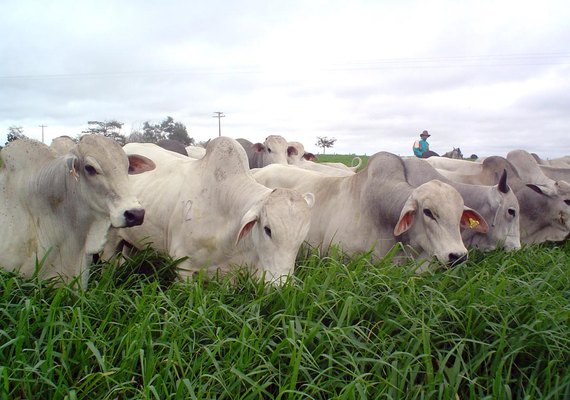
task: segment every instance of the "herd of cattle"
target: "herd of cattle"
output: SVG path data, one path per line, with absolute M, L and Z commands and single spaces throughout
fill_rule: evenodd
M 0 267 L 29 277 L 36 273 L 42 278 L 60 277 L 65 283 L 79 276 L 84 288 L 87 284 L 89 268 L 94 253 L 107 260 L 118 254 L 127 255 L 148 245 L 175 258 L 185 258 L 179 266 L 179 276 L 188 277 L 202 270 L 225 273 L 238 266 L 247 266 L 254 275 L 276 284 L 293 272 L 298 249 L 305 243 L 326 253 L 331 245 L 338 245 L 348 255 L 371 251 L 374 258 L 384 257 L 399 242 L 396 260 L 411 257 L 419 261 L 418 273 L 437 265 L 454 265 L 467 259 L 468 248 L 517 250 L 524 244 L 566 240 L 570 231 L 570 157 L 547 161 L 522 150 L 511 151 L 506 157 L 493 156 L 473 162 L 437 157 L 426 159 L 399 156 L 381 151 L 370 157 L 366 166 L 357 172 L 359 165 L 316 163 L 300 142 L 289 142 L 277 135 L 269 136 L 262 144 L 222 137 L 209 141 L 207 148 L 131 143 L 122 147 L 111 139 L 97 135 L 86 135 L 77 143 L 66 137 L 55 138 L 50 147 L 33 140 L 15 140 L 0 151 Z

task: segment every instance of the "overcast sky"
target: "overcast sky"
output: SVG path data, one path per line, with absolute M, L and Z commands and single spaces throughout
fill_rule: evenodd
M 511 149 L 523 148 L 550 159 L 570 153 L 570 6 L 568 1 L 431 1 L 381 0 L 322 1 L 300 0 L 204 1 L 48 1 L 2 0 L 0 7 L 0 144 L 4 145 L 9 126 L 21 126 L 27 136 L 41 140 L 43 124 L 45 143 L 62 134 L 75 136 L 87 128 L 87 120 L 124 122 L 123 135 L 147 122 L 158 123 L 168 116 L 186 125 L 190 136 L 199 141 L 218 136 L 218 119 L 213 117 L 216 110 L 225 113 L 221 121 L 222 135 L 258 141 L 273 133 L 292 141 L 301 141 L 309 151 L 317 152 L 316 136 L 334 137 L 338 140 L 328 152 L 366 154 L 384 151 L 410 156 L 412 143 L 423 129 L 429 130 L 431 148 L 440 154 L 459 146 L 465 156 L 505 155 Z

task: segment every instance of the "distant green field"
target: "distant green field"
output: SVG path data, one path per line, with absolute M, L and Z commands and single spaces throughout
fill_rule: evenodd
M 352 166 L 352 162 L 355 157 L 360 157 L 362 160 L 362 164 L 359 169 L 359 170 L 365 167 L 368 161 L 369 156 L 349 154 L 350 155 L 332 154 L 317 154 L 317 162 L 338 162 L 343 163 L 348 166 Z

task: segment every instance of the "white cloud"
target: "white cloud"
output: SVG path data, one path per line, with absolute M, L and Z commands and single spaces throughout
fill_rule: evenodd
M 333 151 L 370 154 L 382 150 L 409 155 L 411 144 L 423 129 L 430 129 L 432 147 L 441 153 L 461 145 L 464 154 L 503 155 L 512 148 L 526 148 L 548 158 L 569 153 L 564 145 L 568 125 L 570 46 L 570 9 L 563 1 L 487 1 L 297 1 L 270 3 L 257 0 L 199 2 L 166 0 L 162 2 L 140 1 L 53 1 L 6 1 L 0 19 L 0 105 L 0 144 L 4 143 L 9 126 L 22 126 L 26 135 L 40 139 L 42 123 L 48 140 L 60 134 L 76 134 L 85 129 L 88 120 L 118 120 L 125 123 L 124 132 L 140 128 L 144 121 L 158 122 L 169 115 L 187 125 L 190 135 L 202 141 L 219 133 L 213 111 L 223 111 L 222 134 L 256 141 L 274 133 L 305 143 L 308 150 L 316 152 L 316 136 L 337 137 Z

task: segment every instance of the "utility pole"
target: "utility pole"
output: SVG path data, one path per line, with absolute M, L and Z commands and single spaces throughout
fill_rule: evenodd
M 226 116 L 222 114 L 224 113 L 222 112 L 213 112 L 218 115 L 211 116 L 214 118 L 218 118 L 219 126 L 219 136 L 221 136 L 221 118 Z
M 46 127 L 48 126 L 46 126 L 42 124 L 43 125 L 40 125 L 38 126 L 42 128 L 42 143 L 44 143 L 44 128 Z

